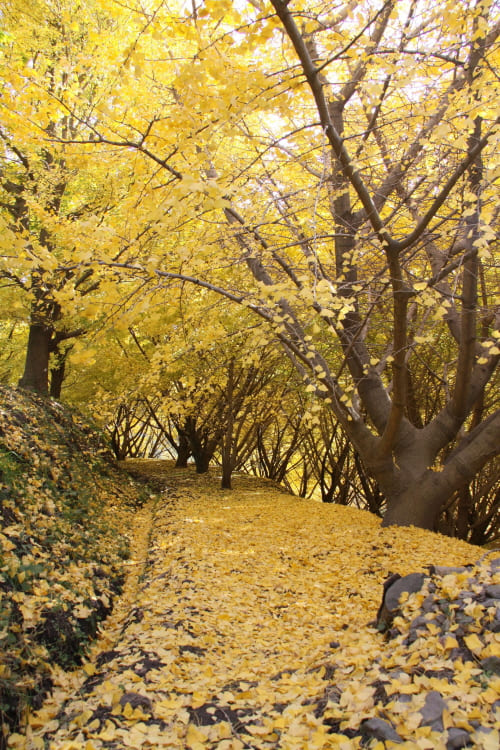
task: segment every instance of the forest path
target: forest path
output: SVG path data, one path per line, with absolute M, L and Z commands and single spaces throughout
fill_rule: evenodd
M 27 738 L 17 735 L 11 747 L 59 750 L 96 750 L 100 748 L 159 748 L 239 750 L 243 748 L 358 748 L 364 740 L 358 728 L 362 718 L 380 716 L 380 664 L 373 659 L 384 650 L 384 638 L 371 625 L 380 602 L 382 582 L 390 572 L 410 573 L 431 562 L 449 565 L 478 560 L 478 549 L 414 529 L 380 529 L 378 519 L 363 511 L 306 501 L 282 493 L 271 483 L 237 476 L 234 491 L 221 491 L 213 475 L 200 477 L 190 470 L 170 470 L 165 479 L 171 490 L 138 512 L 133 554 L 126 590 L 93 648 L 88 662 L 74 673 L 57 673 L 57 688 L 39 712 L 30 717 Z M 394 715 L 394 726 L 403 731 L 402 707 Z M 368 747 L 379 742 L 375 734 Z M 409 742 L 406 747 L 426 747 Z M 156 463 L 160 476 L 165 469 Z M 396 672 L 399 680 L 404 664 Z

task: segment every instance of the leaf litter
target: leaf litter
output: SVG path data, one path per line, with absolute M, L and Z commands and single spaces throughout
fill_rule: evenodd
M 480 593 L 500 583 L 499 573 L 476 546 L 413 528 L 381 528 L 378 518 L 364 511 L 294 498 L 265 481 L 237 476 L 234 491 L 220 491 L 214 475 L 197 476 L 190 470 L 169 470 L 166 480 L 174 489 L 137 513 L 134 551 L 121 604 L 106 622 L 87 662 L 77 672 L 55 672 L 56 689 L 39 711 L 29 715 L 25 733 L 12 736 L 9 748 L 64 750 L 91 750 L 136 747 L 234 750 L 276 748 L 304 750 L 396 747 L 449 749 L 466 745 L 491 750 L 499 746 L 499 678 L 492 666 L 498 654 L 498 632 L 493 632 L 494 608 Z M 467 571 L 426 578 L 424 589 L 409 596 L 386 634 L 374 626 L 384 580 L 395 571 L 402 575 L 427 570 L 427 566 L 459 566 L 478 563 Z M 467 618 L 457 636 L 453 602 L 470 587 L 476 589 L 464 605 Z M 409 631 L 426 597 L 432 599 L 427 622 Z M 164 471 L 164 463 L 148 462 L 151 471 Z
M 17 728 L 28 705 L 38 708 L 52 685 L 52 671 L 56 664 L 68 668 L 80 664 L 87 645 L 96 635 L 98 624 L 112 609 L 113 603 L 123 584 L 124 562 L 128 556 L 129 538 L 138 505 L 146 499 L 145 491 L 117 468 L 107 444 L 99 430 L 76 412 L 52 399 L 42 398 L 31 392 L 0 387 L 0 749 L 4 749 L 6 735 Z

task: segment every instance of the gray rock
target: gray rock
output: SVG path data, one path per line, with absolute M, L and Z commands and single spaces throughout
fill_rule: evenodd
M 462 589 L 458 594 L 456 598 L 456 599 L 460 605 L 461 604 L 470 600 L 474 600 L 476 598 L 475 593 L 467 589 Z
M 500 601 L 494 598 L 489 598 L 480 603 L 486 609 L 493 607 L 500 609 Z
M 426 615 L 422 614 L 413 619 L 410 625 L 410 631 L 422 629 L 426 629 L 427 623 L 431 622 L 433 618 L 430 618 Z
M 495 615 L 492 622 L 489 624 L 488 629 L 493 632 L 495 633 L 500 632 L 500 608 L 497 608 Z
M 405 694 L 402 694 L 398 695 L 398 701 L 401 703 L 411 703 L 413 699 L 411 695 Z
M 448 621 L 448 617 L 443 613 L 440 613 L 435 616 L 432 620 L 433 623 L 437 625 L 442 626 Z
M 461 611 L 457 611 L 455 615 L 455 619 L 458 623 L 466 625 L 470 624 L 474 622 L 474 618 L 468 615 Z
M 466 730 L 459 728 L 452 727 L 448 731 L 448 736 L 447 740 L 446 745 L 447 750 L 458 750 L 472 744 L 472 741 L 469 734 Z
M 379 718 L 374 717 L 363 721 L 360 728 L 363 734 L 368 737 L 372 737 L 384 741 L 388 740 L 399 743 L 403 741 L 400 736 L 389 723 Z
M 449 658 L 453 661 L 458 661 L 467 662 L 471 660 L 471 656 L 469 650 L 461 647 L 454 647 L 449 653 Z M 457 634 L 455 630 L 454 635 Z
M 399 600 L 401 596 L 405 592 L 409 594 L 417 592 L 421 589 L 425 579 L 425 575 L 421 573 L 412 573 L 397 580 L 389 587 L 385 595 L 384 602 L 386 608 L 391 612 L 393 612 L 399 608 Z
M 500 584 L 491 584 L 486 586 L 484 590 L 487 596 L 493 599 L 495 599 L 499 600 L 500 598 Z
M 428 613 L 434 609 L 435 605 L 435 601 L 434 596 L 430 595 L 425 598 L 423 602 L 422 601 L 421 609 L 423 613 Z
M 447 705 L 441 695 L 438 691 L 431 691 L 426 697 L 425 703 L 421 711 L 423 725 L 431 726 L 435 731 L 442 731 L 443 729 L 442 715 L 444 710 L 447 709 Z

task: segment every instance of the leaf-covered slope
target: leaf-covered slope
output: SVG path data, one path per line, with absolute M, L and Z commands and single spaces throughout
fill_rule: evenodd
M 122 588 L 123 560 L 128 554 L 128 533 L 138 497 L 137 488 L 114 465 L 105 443 L 99 433 L 80 416 L 55 401 L 41 398 L 30 392 L 3 388 L 0 392 L 0 720 L 3 736 L 15 727 L 27 701 L 37 706 L 52 683 L 51 670 L 54 664 L 69 666 L 79 663 L 89 639 L 95 636 L 98 623 L 111 610 L 113 597 Z
M 392 746 L 386 735 L 391 729 L 400 747 L 446 750 L 467 734 L 474 747 L 488 749 L 498 743 L 494 699 L 499 679 L 479 665 L 479 659 L 494 652 L 494 634 L 485 642 L 480 624 L 486 609 L 474 601 L 467 626 L 474 653 L 463 651 L 454 659 L 452 633 L 446 641 L 431 616 L 424 634 L 405 644 L 409 626 L 404 614 L 394 622 L 401 632 L 389 640 L 372 625 L 380 603 L 383 580 L 394 571 L 404 574 L 424 569 L 428 565 L 456 565 L 479 560 L 481 549 L 414 528 L 380 528 L 378 519 L 366 512 L 293 498 L 264 482 L 237 477 L 233 493 L 218 490 L 214 479 L 179 470 L 169 473 L 169 482 L 177 486 L 176 496 L 168 507 L 158 504 L 153 517 L 153 534 L 140 589 L 132 589 L 123 605 L 123 616 L 108 623 L 88 662 L 75 676 L 60 673 L 56 691 L 39 713 L 31 716 L 26 736 L 16 735 L 12 748 L 80 749 L 169 748 L 234 750 L 275 748 L 303 750 Z M 468 584 L 465 579 L 449 580 L 439 595 L 443 600 Z M 437 712 L 443 721 L 442 728 L 428 723 L 426 713 Z M 479 567 L 479 575 L 487 577 L 487 567 Z M 132 563 L 142 564 L 142 552 Z M 435 695 L 443 696 L 446 710 Z

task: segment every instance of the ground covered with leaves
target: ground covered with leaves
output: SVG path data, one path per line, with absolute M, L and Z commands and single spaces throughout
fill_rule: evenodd
M 488 553 L 459 541 L 411 528 L 380 528 L 380 520 L 364 511 L 293 498 L 264 481 L 237 477 L 234 491 L 220 491 L 215 475 L 199 477 L 190 470 L 169 470 L 165 479 L 171 489 L 137 513 L 134 557 L 125 564 L 130 572 L 126 590 L 82 668 L 74 672 L 54 670 L 55 690 L 40 710 L 28 716 L 26 730 L 11 737 L 12 749 L 90 750 L 144 747 L 229 750 L 278 748 L 300 750 L 397 747 L 450 749 L 468 746 L 490 750 L 499 746 L 498 607 L 499 572 Z M 422 579 L 422 589 L 410 595 L 382 633 L 374 624 L 381 601 L 383 581 L 393 572 L 406 575 L 430 566 L 464 566 L 455 571 L 439 569 Z M 148 463 L 149 471 L 164 472 L 164 464 Z
M 54 664 L 67 669 L 80 663 L 88 643 L 96 634 L 99 622 L 111 611 L 114 597 L 123 589 L 124 561 L 128 557 L 129 537 L 138 504 L 144 499 L 145 492 L 116 467 L 100 433 L 80 416 L 53 400 L 41 398 L 30 392 L 0 388 L 0 748 L 8 732 L 17 727 L 27 706 L 39 707 L 52 684 Z

